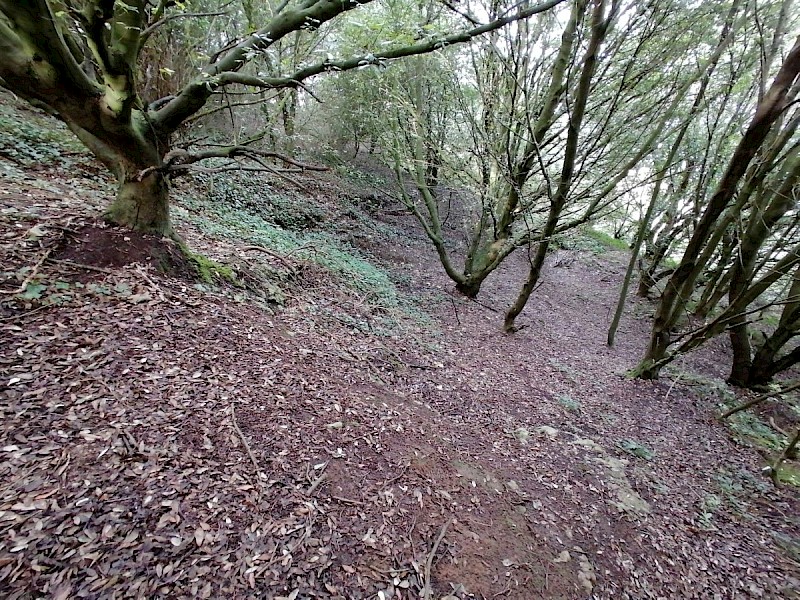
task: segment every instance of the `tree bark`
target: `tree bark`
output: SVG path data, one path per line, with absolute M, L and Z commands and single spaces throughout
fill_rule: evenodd
M 763 144 L 776 121 L 782 115 L 787 103 L 787 95 L 800 72 L 800 37 L 798 37 L 763 100 L 758 106 L 754 116 L 732 157 L 728 167 L 687 245 L 682 261 L 668 282 L 657 308 L 648 349 L 641 363 L 633 372 L 642 379 L 653 379 L 658 377 L 661 364 L 670 346 L 670 331 L 677 321 L 704 265 L 698 261 L 718 219 L 733 198 L 751 162 Z
M 795 336 L 800 328 L 800 268 L 794 272 L 792 283 L 787 293 L 787 297 L 778 326 L 757 350 L 752 360 L 748 365 L 748 372 L 739 378 L 747 385 L 758 385 L 768 382 L 777 373 L 793 364 L 794 357 L 790 353 L 779 359 L 778 352 Z
M 591 36 L 585 53 L 576 91 L 573 111 L 569 120 L 567 137 L 559 184 L 555 194 L 551 200 L 548 218 L 540 240 L 535 258 L 530 268 L 528 277 L 517 298 L 505 315 L 504 324 L 504 332 L 510 333 L 516 330 L 515 320 L 524 308 L 540 277 L 551 239 L 557 227 L 571 190 L 576 160 L 578 142 L 587 104 L 591 89 L 591 84 L 596 68 L 600 49 L 616 15 L 618 5 L 614 0 L 607 19 L 604 14 L 606 4 L 605 0 L 596 0 L 592 15 Z
M 794 204 L 793 190 L 796 182 L 800 179 L 800 154 L 789 163 L 787 175 L 781 187 L 768 197 L 757 201 L 751 213 L 747 229 L 742 237 L 738 255 L 733 265 L 729 293 L 729 304 L 733 304 L 737 298 L 747 287 L 752 279 L 759 251 L 773 228 Z M 752 362 L 752 352 L 746 316 L 742 314 L 736 318 L 730 329 L 730 336 L 733 353 L 733 363 L 729 382 L 734 385 L 747 385 Z M 791 305 L 786 305 L 784 313 L 791 309 Z
M 165 236 L 173 235 L 169 214 L 169 186 L 166 177 L 159 171 L 154 171 L 140 178 L 136 175 L 125 177 L 120 181 L 115 199 L 104 216 L 114 223 L 137 231 Z

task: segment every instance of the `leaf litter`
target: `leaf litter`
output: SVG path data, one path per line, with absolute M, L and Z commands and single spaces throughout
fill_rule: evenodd
M 688 386 L 625 381 L 616 374 L 634 361 L 646 334 L 646 320 L 628 319 L 615 350 L 602 346 L 605 317 L 622 261 L 579 257 L 566 268 L 556 266 L 522 317 L 537 325 L 510 337 L 498 333 L 497 315 L 475 303 L 449 296 L 450 287 L 410 218 L 391 210 L 384 222 L 400 233 L 394 240 L 371 239 L 376 256 L 390 242 L 398 259 L 384 267 L 415 275 L 406 284 L 430 313 L 432 325 L 403 321 L 392 335 L 353 328 L 320 305 L 367 320 L 371 309 L 322 271 L 307 270 L 282 311 L 273 313 L 224 289 L 197 286 L 180 271 L 163 274 L 146 261 L 97 265 L 81 247 L 118 234 L 92 222 L 83 199 L 65 192 L 58 200 L 23 181 L 13 182 L 20 192 L 2 197 L 2 289 L 25 289 L 2 299 L 0 479 L 0 589 L 4 598 L 103 598 L 148 597 L 201 598 L 641 598 L 782 598 L 798 590 L 797 564 L 782 547 L 798 536 L 798 501 L 791 491 L 747 483 L 747 494 L 711 504 L 709 495 L 724 496 L 714 478 L 721 473 L 758 473 L 761 458 L 731 441 L 712 419 L 714 407 Z M 184 223 L 181 232 L 190 244 L 222 263 L 239 252 L 234 242 L 210 241 Z M 514 294 L 516 264 L 511 262 L 486 287 L 484 301 L 501 307 Z M 581 411 L 569 411 L 557 400 L 566 394 L 580 403 Z M 631 454 L 634 441 L 647 449 L 647 460 Z M 319 189 L 333 190 L 337 182 L 321 181 Z M 712 361 L 700 354 L 700 370 Z

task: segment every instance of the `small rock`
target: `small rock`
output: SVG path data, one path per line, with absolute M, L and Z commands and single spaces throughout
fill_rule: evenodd
M 559 554 L 557 558 L 553 559 L 554 564 L 555 563 L 566 563 L 570 561 L 571 560 L 571 556 L 569 552 L 570 551 L 564 550 Z
M 559 430 L 549 426 L 544 425 L 537 428 L 536 431 L 537 434 L 544 435 L 552 439 L 558 436 Z

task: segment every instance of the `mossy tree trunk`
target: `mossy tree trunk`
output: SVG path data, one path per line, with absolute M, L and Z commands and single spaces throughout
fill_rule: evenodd
M 111 222 L 139 231 L 167 236 L 172 236 L 169 211 L 169 185 L 167 179 L 163 173 L 156 171 L 141 177 L 136 176 L 119 182 L 117 194 L 114 200 L 105 215 Z
M 117 125 L 112 131 L 93 125 L 80 115 L 72 115 L 65 120 L 68 126 L 85 145 L 109 170 L 117 180 L 116 194 L 104 215 L 110 222 L 138 231 L 167 236 L 173 235 L 169 213 L 170 187 L 163 159 L 168 149 L 168 136 L 156 137 L 153 132 L 148 130 L 144 115 L 139 111 L 132 111 L 130 124 Z

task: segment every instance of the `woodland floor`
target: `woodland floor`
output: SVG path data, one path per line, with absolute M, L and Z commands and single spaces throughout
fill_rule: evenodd
M 193 250 L 245 273 L 257 262 L 283 274 L 284 306 L 269 311 L 253 294 L 224 283 L 198 285 L 171 244 L 105 227 L 94 219 L 109 190 L 91 169 L 26 170 L 0 157 L 5 182 L 0 194 L 0 525 L 0 595 L 4 598 L 419 598 L 428 582 L 435 598 L 799 598 L 800 504 L 795 487 L 774 488 L 760 471 L 766 462 L 752 444 L 716 420 L 721 400 L 736 401 L 722 382 L 722 341 L 687 359 L 657 382 L 630 381 L 621 375 L 636 362 L 647 338 L 649 302 L 633 299 L 613 350 L 604 345 L 606 329 L 624 267 L 625 253 L 560 250 L 550 258 L 543 283 L 519 320 L 526 327 L 511 337 L 500 333 L 501 313 L 515 293 L 525 264 L 521 254 L 488 281 L 478 303 L 456 296 L 412 219 L 390 205 L 372 212 L 381 221 L 370 229 L 363 219 L 335 218 L 331 226 L 389 274 L 408 304 L 385 307 L 312 262 L 292 255 L 273 256 L 220 237 L 211 238 L 186 219 L 176 217 L 176 228 Z M 346 193 L 343 181 L 329 175 L 301 180 L 323 206 Z

